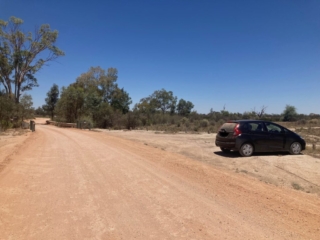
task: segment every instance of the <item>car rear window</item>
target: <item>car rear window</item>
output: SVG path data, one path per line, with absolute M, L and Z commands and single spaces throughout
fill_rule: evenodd
M 221 131 L 223 129 L 227 132 L 233 132 L 234 129 L 237 124 L 238 123 L 231 122 L 233 123 L 224 123 L 220 128 Z

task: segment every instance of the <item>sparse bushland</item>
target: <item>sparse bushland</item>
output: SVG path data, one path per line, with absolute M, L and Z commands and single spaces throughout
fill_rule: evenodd
M 291 125 L 296 123 L 301 125 L 309 123 L 311 119 L 320 119 L 320 115 L 314 115 L 293 114 L 298 121 L 293 122 L 289 122 L 292 118 L 285 116 L 288 107 L 293 108 L 287 105 L 283 114 L 267 114 L 265 105 L 258 111 L 254 110 L 241 113 L 233 113 L 226 110 L 216 111 L 210 110 L 209 114 L 200 114 L 192 110 L 193 106 L 191 102 L 181 99 L 177 102 L 177 97 L 170 91 L 163 89 L 156 91 L 147 97 L 143 98 L 130 110 L 131 99 L 128 93 L 118 87 L 117 82 L 117 70 L 111 67 L 107 72 L 100 68 L 96 67 L 83 74 L 72 84 L 66 88 L 63 87 L 60 99 L 57 104 L 56 112 L 59 119 L 69 122 L 74 122 L 84 116 L 90 116 L 93 122 L 94 127 L 114 129 L 143 129 L 160 131 L 185 132 L 205 132 L 212 133 L 217 132 L 218 128 L 225 122 L 229 120 L 248 119 L 259 119 L 277 122 L 283 119 L 289 120 L 282 125 Z

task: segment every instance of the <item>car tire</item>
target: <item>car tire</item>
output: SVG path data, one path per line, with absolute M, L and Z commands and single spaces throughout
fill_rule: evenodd
M 244 143 L 241 147 L 239 151 L 240 155 L 244 157 L 250 157 L 254 152 L 254 148 L 252 144 L 250 143 Z
M 232 150 L 229 149 L 220 147 L 221 151 L 225 153 L 228 153 Z
M 289 152 L 291 153 L 289 154 L 296 155 L 300 154 L 302 147 L 301 149 L 301 144 L 298 142 L 293 142 L 290 146 Z

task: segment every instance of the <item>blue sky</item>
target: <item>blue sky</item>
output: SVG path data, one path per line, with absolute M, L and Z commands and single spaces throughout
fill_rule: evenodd
M 23 29 L 27 32 L 44 23 L 50 24 L 51 28 L 59 31 L 57 46 L 67 54 L 45 67 L 36 75 L 40 86 L 27 93 L 32 95 L 35 107 L 43 105 L 46 94 L 55 82 L 60 87 L 69 85 L 82 73 L 87 72 L 91 66 L 99 66 L 105 69 L 112 67 L 118 68 L 118 85 L 128 92 L 134 103 L 162 88 L 173 92 L 175 96 L 193 102 L 198 113 L 208 113 L 212 107 L 215 112 L 224 108 L 231 112 L 243 112 L 267 106 L 266 113 L 281 113 L 287 104 L 295 106 L 299 114 L 320 113 L 320 0 L 270 0 L 266 1 L 252 0 L 223 0 L 219 1 L 207 0 L 131 0 L 79 1 L 57 0 L 53 1 L 33 0 L 0 0 L 0 19 L 8 20 L 11 15 L 24 19 Z

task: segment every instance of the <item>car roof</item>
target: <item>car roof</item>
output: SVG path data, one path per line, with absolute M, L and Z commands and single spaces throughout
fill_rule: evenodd
M 240 122 L 238 123 L 243 122 L 269 122 L 271 121 L 260 120 L 256 120 L 247 119 L 243 120 L 230 120 L 227 122 L 232 123 L 237 123 Z

